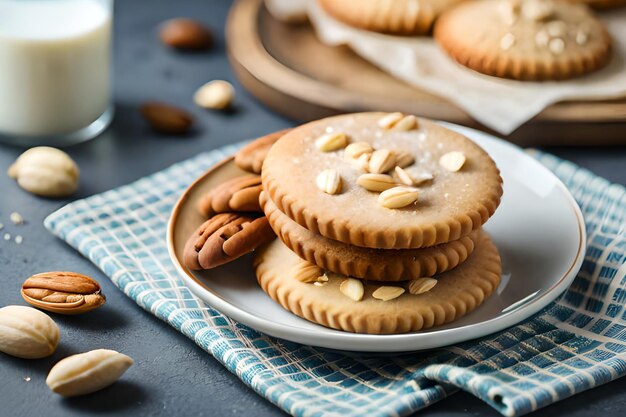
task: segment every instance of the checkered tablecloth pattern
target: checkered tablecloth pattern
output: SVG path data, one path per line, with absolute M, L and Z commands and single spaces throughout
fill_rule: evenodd
M 205 305 L 184 286 L 169 258 L 166 246 L 166 225 L 173 205 L 184 189 L 207 168 L 236 151 L 238 145 L 231 145 L 193 158 L 133 183 L 68 205 L 49 216 L 45 222 L 47 228 L 96 264 L 119 288 L 139 305 L 193 340 L 257 392 L 287 412 L 297 416 L 400 416 L 409 414 L 453 394 L 458 388 L 471 392 L 507 416 L 521 415 L 623 376 L 626 372 L 626 196 L 624 189 L 570 163 L 540 152 L 532 154 L 564 181 L 582 208 L 588 232 L 588 248 L 583 266 L 572 286 L 561 299 L 530 319 L 505 331 L 480 339 L 425 353 L 378 355 L 333 351 L 301 345 L 269 337 L 234 321 Z

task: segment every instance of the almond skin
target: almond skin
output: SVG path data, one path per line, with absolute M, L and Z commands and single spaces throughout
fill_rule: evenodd
M 146 121 L 150 124 L 151 128 L 157 132 L 166 134 L 181 135 L 187 133 L 190 129 L 194 121 L 192 116 L 186 111 L 176 107 L 160 102 L 146 102 L 140 108 L 140 112 Z
M 182 18 L 176 18 L 167 21 L 162 24 L 159 34 L 162 42 L 166 45 L 174 48 L 186 50 L 205 50 L 210 48 L 213 44 L 213 36 L 211 31 L 200 22 L 192 19 Z

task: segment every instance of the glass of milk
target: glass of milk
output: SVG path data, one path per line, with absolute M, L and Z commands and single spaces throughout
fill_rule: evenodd
M 95 137 L 109 125 L 113 114 L 110 90 L 110 67 L 111 29 L 113 0 L 0 0 L 0 141 L 25 146 L 42 145 L 62 146 L 84 141 Z

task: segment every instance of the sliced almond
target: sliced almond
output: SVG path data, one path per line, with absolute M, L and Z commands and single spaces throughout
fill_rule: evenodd
M 462 153 L 457 151 L 453 151 L 445 154 L 440 158 L 439 162 L 442 167 L 451 172 L 456 172 L 460 170 L 464 165 L 466 161 L 466 156 Z
M 415 162 L 415 158 L 410 153 L 406 152 L 400 152 L 396 154 L 396 158 L 395 165 L 404 168 L 411 165 Z
M 331 169 L 327 169 L 318 174 L 316 180 L 316 184 L 319 189 L 324 192 L 328 194 L 336 194 L 341 192 L 342 184 L 342 179 L 340 175 L 335 170 Z
M 390 129 L 404 117 L 404 114 L 399 112 L 393 112 L 395 113 L 390 113 L 380 119 L 378 122 L 379 127 L 383 128 L 384 129 Z
M 384 174 L 368 174 L 363 174 L 357 178 L 357 184 L 369 191 L 377 192 L 381 192 L 393 187 L 397 185 L 394 180 L 390 175 Z
M 405 289 L 401 287 L 389 286 L 381 286 L 372 293 L 372 296 L 377 299 L 384 301 L 388 301 L 396 298 L 402 295 L 405 291 Z
M 417 201 L 420 192 L 415 188 L 404 186 L 398 186 L 384 191 L 379 195 L 378 200 L 380 205 L 387 208 L 394 209 L 405 207 Z
M 420 278 L 409 281 L 408 288 L 410 294 L 417 295 L 425 293 L 429 291 L 436 285 L 438 281 L 432 278 Z
M 413 115 L 407 115 L 398 121 L 392 128 L 392 130 L 397 131 L 408 131 L 417 129 L 418 125 L 418 119 Z
M 329 278 L 325 273 L 317 278 L 317 282 L 328 282 L 329 280 Z
M 387 149 L 380 149 L 373 152 L 370 158 L 369 165 L 369 172 L 379 174 L 384 173 L 392 169 L 395 165 L 395 154 L 391 151 Z
M 374 150 L 371 145 L 365 142 L 356 142 L 348 145 L 345 149 L 344 157 L 351 159 L 355 159 L 359 158 L 362 154 L 371 154 Z
M 430 180 L 434 178 L 432 174 L 425 172 L 417 172 L 413 169 L 404 169 L 396 165 L 395 171 L 395 175 L 399 183 L 410 186 L 418 185 Z
M 323 152 L 330 152 L 338 150 L 344 148 L 348 145 L 348 138 L 346 134 L 342 132 L 331 133 L 325 134 L 316 139 L 315 144 L 318 149 Z
M 326 282 L 318 281 L 313 282 L 313 285 L 316 286 L 320 287 L 326 285 Z
M 414 185 L 414 181 L 412 177 L 410 176 L 408 172 L 399 166 L 395 166 L 395 173 L 400 183 L 410 186 Z
M 306 283 L 313 283 L 317 282 L 318 278 L 323 275 L 323 270 L 316 265 L 312 263 L 302 260 L 292 268 L 290 272 L 293 277 L 301 282 Z
M 363 297 L 364 291 L 364 287 L 361 281 L 353 278 L 347 278 L 341 282 L 340 287 L 340 291 L 346 296 L 354 301 L 361 301 Z

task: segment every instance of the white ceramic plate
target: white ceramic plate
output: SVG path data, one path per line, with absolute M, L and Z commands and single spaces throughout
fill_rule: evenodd
M 504 193 L 501 205 L 484 227 L 496 244 L 503 260 L 503 277 L 497 292 L 476 310 L 459 320 L 447 325 L 415 333 L 395 335 L 374 335 L 354 334 L 330 329 L 304 320 L 286 311 L 267 296 L 258 285 L 252 267 L 251 255 L 214 270 L 198 272 L 190 271 L 179 261 L 186 238 L 203 220 L 196 211 L 196 202 L 203 192 L 225 179 L 241 173 L 231 160 L 223 162 L 197 180 L 185 193 L 175 207 L 168 227 L 168 246 L 171 257 L 189 288 L 210 306 L 238 321 L 267 334 L 299 343 L 336 349 L 373 352 L 388 352 L 411 351 L 435 348 L 484 336 L 507 328 L 538 312 L 561 294 L 573 281 L 582 263 L 585 251 L 586 234 L 582 214 L 570 193 L 555 175 L 519 148 L 485 133 L 452 124 L 444 124 L 474 140 L 490 154 L 500 168 L 504 182 Z

